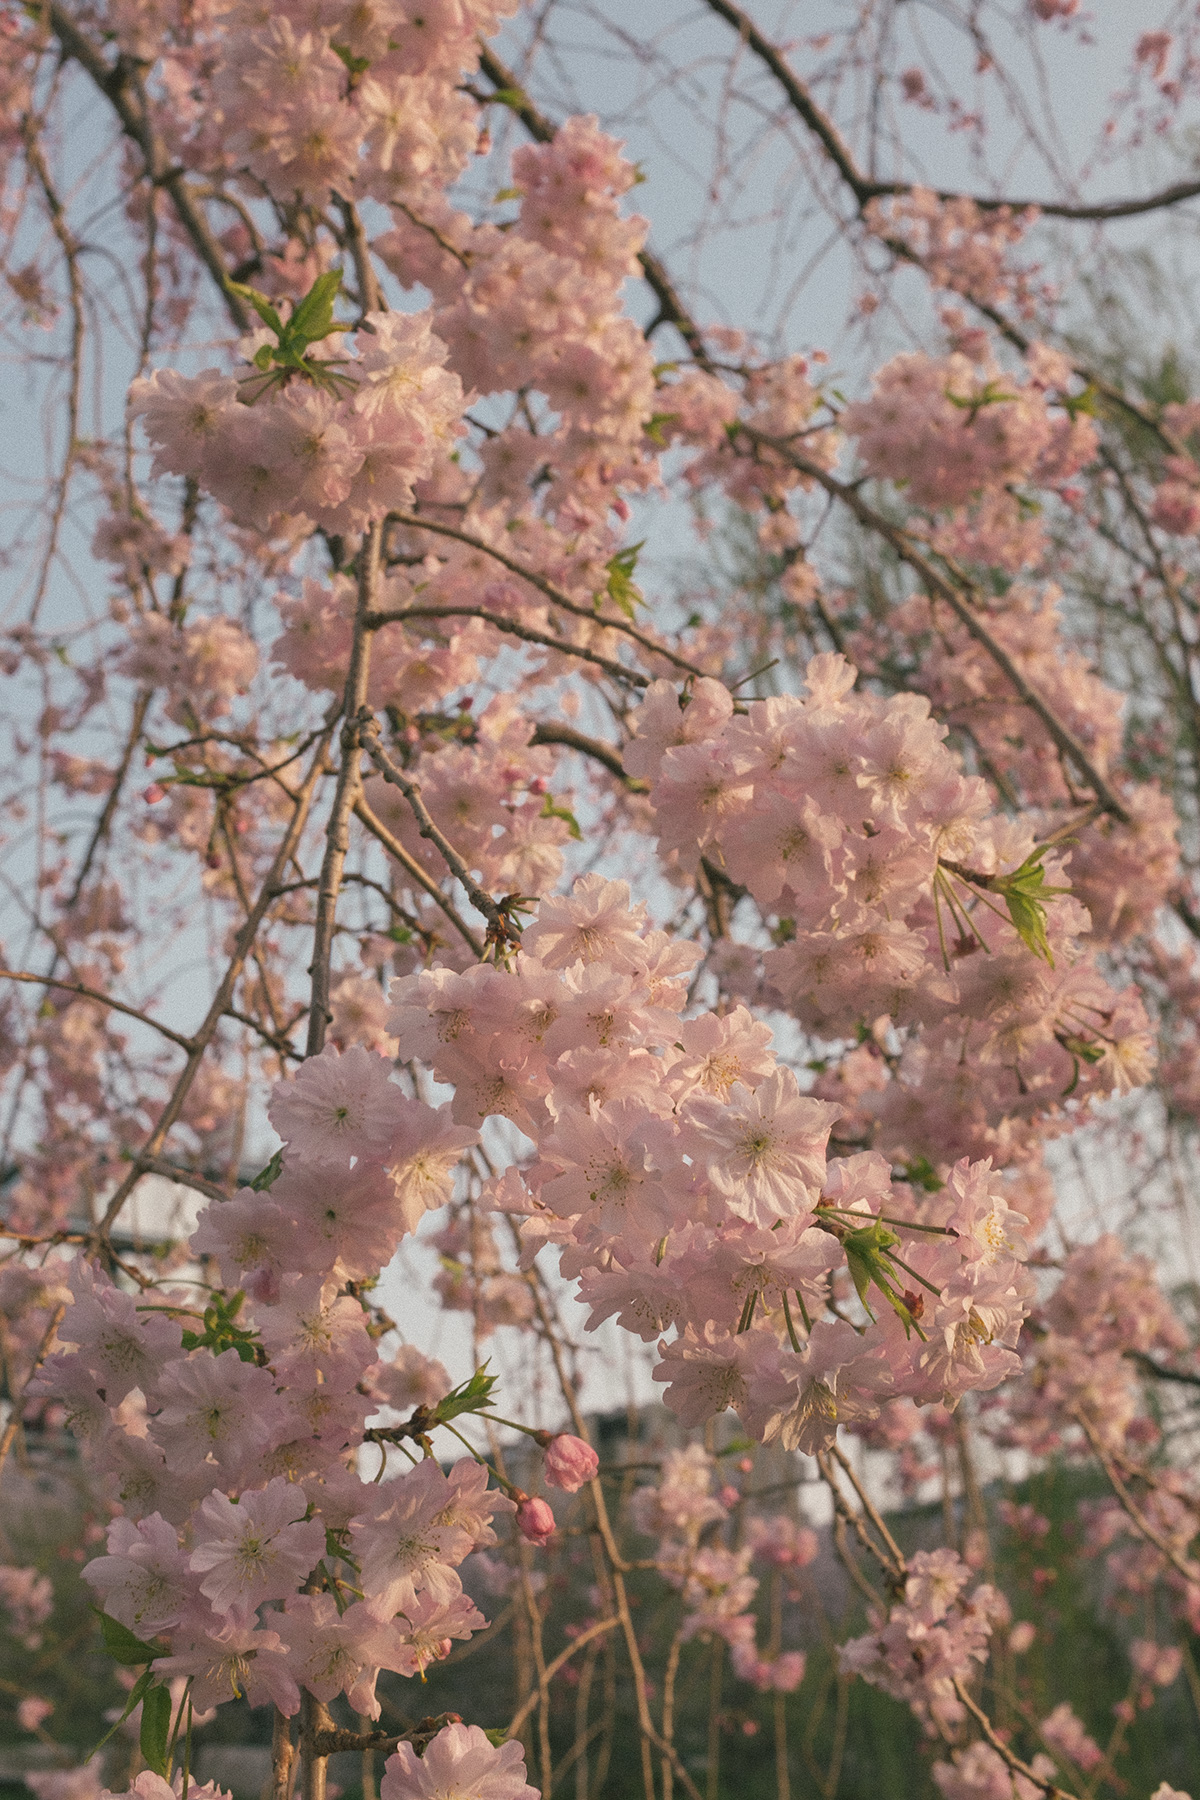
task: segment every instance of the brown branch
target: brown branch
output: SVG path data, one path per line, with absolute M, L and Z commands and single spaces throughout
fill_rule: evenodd
M 856 485 L 839 480 L 788 442 L 739 424 L 736 431 L 753 443 L 770 448 L 845 504 L 858 520 L 884 540 L 921 579 L 933 597 L 944 601 L 1011 683 L 1019 699 L 1041 720 L 1052 740 L 1090 786 L 1105 811 L 1125 825 L 1132 821 L 1126 808 L 1080 742 L 1026 679 L 1012 656 L 992 634 L 969 599 L 982 603 L 980 591 L 963 578 L 963 593 L 917 547 L 909 535 L 864 501 Z
M 176 1032 L 140 1010 L 84 984 L 61 980 L 51 976 L 0 968 L 0 979 L 10 979 L 17 982 L 59 989 L 106 1006 L 154 1029 L 184 1049 L 191 1051 L 194 1040 Z
M 547 1665 L 537 1688 L 528 1696 L 515 1713 L 506 1730 L 506 1734 L 510 1739 L 516 1735 L 525 1720 L 542 1699 L 553 1678 L 578 1650 L 597 1637 L 617 1627 L 621 1622 L 618 1615 L 595 1623 L 585 1630 Z
M 375 520 L 364 535 L 359 551 L 358 588 L 352 647 L 341 712 L 343 722 L 340 737 L 341 759 L 332 807 L 326 830 L 326 847 L 320 876 L 310 975 L 312 983 L 306 1056 L 320 1053 L 331 1016 L 329 1001 L 333 936 L 342 875 L 349 846 L 349 821 L 362 784 L 358 726 L 365 704 L 373 636 L 366 624 L 378 592 L 383 526 Z
M 650 784 L 625 772 L 619 748 L 590 737 L 568 725 L 544 721 L 537 725 L 530 740 L 531 745 L 559 745 L 570 748 L 598 762 L 623 784 L 627 791 L 635 793 L 649 793 Z
M 429 1716 L 395 1734 L 382 1731 L 360 1732 L 335 1727 L 323 1729 L 313 1737 L 315 1753 L 325 1756 L 351 1751 L 378 1750 L 394 1750 L 402 1743 L 411 1743 L 420 1751 L 435 1736 L 448 1725 L 461 1722 L 461 1715 L 452 1712 Z
M 907 1573 L 906 1560 L 883 1518 L 863 1487 L 851 1463 L 835 1440 L 829 1453 L 846 1474 L 852 1485 L 864 1512 L 877 1532 L 894 1562 L 896 1579 L 903 1579 Z
M 1077 1408 L 1074 1415 L 1084 1432 L 1120 1504 L 1140 1535 L 1163 1555 L 1190 1587 L 1200 1586 L 1200 1564 L 1187 1560 L 1143 1514 L 1133 1499 L 1094 1427 L 1082 1409 Z
M 483 955 L 483 944 L 471 930 L 433 880 L 404 846 L 378 818 L 363 799 L 359 798 L 354 807 L 355 815 L 370 833 L 375 836 L 385 849 L 435 902 L 478 957 Z
M 130 92 L 135 85 L 135 65 L 123 55 L 111 65 L 58 0 L 52 0 L 47 9 L 48 20 L 65 56 L 77 61 L 112 105 L 124 132 L 142 151 L 147 179 L 168 194 L 181 225 L 220 290 L 228 314 L 238 332 L 248 329 L 252 319 L 236 294 L 231 289 L 221 250 L 180 169 L 170 167 L 149 122 L 148 109 L 136 106 Z
M 474 617 L 482 620 L 501 632 L 598 666 L 617 679 L 639 687 L 649 686 L 650 678 L 598 653 L 523 625 L 503 615 L 496 614 L 483 607 L 446 605 L 442 606 L 414 606 L 401 611 L 372 613 L 366 622 L 369 629 L 375 630 L 392 623 L 400 623 L 412 618 Z
M 903 1586 L 903 1567 L 895 1564 L 889 1554 L 874 1542 L 866 1528 L 862 1516 L 851 1508 L 840 1488 L 830 1462 L 828 1451 L 817 1455 L 818 1467 L 828 1488 L 844 1533 L 847 1525 L 853 1530 L 863 1549 L 879 1566 L 888 1585 L 896 1592 Z M 878 1606 L 880 1598 L 845 1547 L 839 1553 L 844 1566 L 861 1591 L 871 1604 Z
M 507 938 L 510 926 L 495 900 L 475 881 L 466 864 L 435 823 L 424 804 L 419 783 L 410 777 L 395 763 L 382 746 L 378 722 L 371 714 L 361 714 L 360 719 L 360 739 L 364 749 L 386 781 L 398 787 L 407 799 L 417 821 L 420 835 L 433 843 L 465 890 L 474 908 L 488 920 L 491 929 L 502 943 Z
M 1127 1359 L 1133 1362 L 1146 1374 L 1156 1379 L 1200 1387 L 1200 1373 L 1171 1368 L 1161 1364 L 1144 1352 L 1127 1348 L 1122 1354 Z M 1196 928 L 1200 933 L 1200 919 Z
M 354 265 L 359 294 L 360 311 L 364 315 L 385 309 L 377 277 L 371 262 L 370 249 L 361 217 L 353 201 L 334 196 L 342 218 L 348 245 Z
M 292 813 L 253 908 L 238 933 L 225 972 L 202 1024 L 192 1038 L 187 1061 L 140 1154 L 156 1158 L 180 1113 L 208 1047 L 233 996 L 234 989 L 266 913 L 276 897 L 284 873 L 296 852 L 318 782 L 325 771 L 328 746 L 334 725 L 331 720 L 318 743 L 307 776 L 294 798 Z M 102 1244 L 140 1175 L 137 1163 L 120 1183 L 90 1241 L 95 1246 Z
M 557 607 L 594 625 L 598 624 L 626 635 L 652 654 L 662 656 L 692 676 L 701 676 L 705 672 L 664 646 L 628 621 L 601 615 L 593 608 L 573 600 L 546 577 L 478 538 L 455 527 L 429 521 L 419 516 L 393 512 L 388 515 L 390 522 L 397 522 L 409 528 L 427 531 L 453 539 L 486 555 L 545 595 Z
M 79 420 L 84 329 L 83 287 L 78 264 L 79 247 L 41 151 L 33 117 L 27 114 L 21 122 L 25 157 L 42 190 L 53 231 L 66 265 L 71 318 L 70 377 L 66 401 L 66 438 L 62 465 L 55 488 L 39 576 L 27 619 L 29 627 L 36 623 L 49 583 L 58 548 L 71 478 L 79 445 Z
M 810 91 L 789 66 L 779 49 L 759 31 L 742 8 L 726 0 L 705 0 L 710 9 L 728 22 L 747 46 L 778 80 L 792 107 L 819 142 L 862 208 L 870 199 L 906 196 L 922 184 L 900 181 L 881 181 L 863 174 L 833 122 L 813 101 Z M 1087 204 L 976 195 L 948 189 L 931 189 L 942 203 L 966 199 L 983 211 L 1010 209 L 1015 212 L 1037 211 L 1045 215 L 1076 221 L 1100 221 L 1138 216 L 1200 196 L 1200 180 L 1178 182 L 1147 196 Z
M 970 1694 L 958 1677 L 952 1677 L 956 1694 L 980 1727 L 988 1743 L 1003 1759 L 1010 1769 L 1036 1785 L 1049 1800 L 1076 1800 L 1073 1796 L 1055 1781 L 1040 1775 L 1029 1765 L 1016 1755 L 996 1732 L 988 1716 Z
M 155 1156 L 142 1155 L 134 1159 L 139 1172 L 155 1173 L 179 1185 L 189 1187 L 216 1201 L 223 1202 L 230 1198 L 226 1190 L 206 1177 L 166 1158 Z
M 0 1439 L 0 1471 L 2 1469 L 22 1422 L 23 1404 L 25 1393 L 49 1351 L 58 1327 L 65 1313 L 65 1303 L 60 1303 L 52 1314 L 37 1348 L 32 1366 L 22 1387 L 21 1394 L 11 1396 L 10 1414 Z

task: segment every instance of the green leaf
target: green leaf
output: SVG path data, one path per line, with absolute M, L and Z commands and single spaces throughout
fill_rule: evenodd
M 431 1411 L 432 1424 L 444 1423 L 462 1414 L 477 1412 L 490 1403 L 492 1391 L 499 1378 L 488 1375 L 485 1365 L 475 1371 L 470 1380 L 447 1394 Z
M 666 448 L 666 442 L 662 429 L 664 425 L 671 423 L 680 416 L 675 412 L 663 412 L 653 414 L 643 427 L 644 432 L 656 446 Z
M 989 884 L 992 890 L 1002 896 L 1007 904 L 1011 921 L 1022 940 L 1032 952 L 1054 966 L 1046 932 L 1046 901 L 1071 891 L 1069 887 L 1048 887 L 1042 859 L 1046 853 L 1046 845 L 1033 852 L 1015 871 L 1005 876 L 993 876 Z
M 166 1686 L 155 1684 L 147 1689 L 142 1701 L 142 1713 L 139 1742 L 142 1756 L 151 1770 L 164 1779 L 169 1779 L 169 1748 L 172 1707 L 170 1691 Z
M 498 190 L 493 198 L 493 203 L 498 204 L 522 198 L 522 189 L 510 186 Z
M 488 102 L 501 104 L 511 109 L 516 110 L 528 104 L 527 97 L 524 91 L 517 87 L 503 87 L 495 90 L 487 96 Z
M 269 1189 L 282 1172 L 283 1164 L 283 1151 L 281 1147 L 274 1153 L 269 1161 L 264 1167 L 250 1182 L 251 1189 L 256 1192 L 262 1192 Z
M 1060 396 L 1059 403 L 1072 420 L 1081 415 L 1091 417 L 1096 416 L 1098 393 L 1093 384 L 1089 383 L 1080 395 L 1074 396 Z
M 146 1669 L 131 1689 L 121 1714 L 85 1760 L 90 1761 L 110 1740 L 150 1689 L 155 1679 L 150 1670 Z
M 637 544 L 629 546 L 615 554 L 605 565 L 608 576 L 607 593 L 623 614 L 632 622 L 634 618 L 634 605 L 643 601 L 641 592 L 631 579 L 645 539 Z
M 284 327 L 279 315 L 267 296 L 253 288 L 227 279 L 226 285 L 228 289 L 249 303 L 264 323 L 282 340 L 284 333 Z
M 948 390 L 944 394 L 950 404 L 971 414 L 971 423 L 980 410 L 985 406 L 1015 401 L 1018 396 L 1004 391 L 995 380 L 991 380 L 974 396 L 962 397 Z
M 302 349 L 340 329 L 333 323 L 333 306 L 341 287 L 342 275 L 341 270 L 331 270 L 320 276 L 306 295 L 298 302 L 286 329 L 285 340 L 289 345 Z
M 348 1527 L 342 1527 L 336 1531 L 327 1525 L 325 1529 L 326 1545 L 325 1554 L 326 1558 L 340 1560 L 357 1569 L 360 1565 L 349 1549 L 346 1540 L 348 1536 Z
M 161 1649 L 138 1638 L 127 1626 L 103 1612 L 98 1612 L 105 1650 L 117 1662 L 126 1666 L 136 1666 L 149 1663 L 164 1653 Z
M 921 1187 L 927 1192 L 934 1193 L 942 1190 L 944 1185 L 933 1166 L 925 1156 L 917 1156 L 902 1166 L 903 1178 L 912 1185 Z
M 366 71 L 370 65 L 369 58 L 355 56 L 346 45 L 330 42 L 330 48 L 339 58 L 352 76 L 358 75 Z
M 571 838 L 576 841 L 582 841 L 582 831 L 572 811 L 556 804 L 552 795 L 547 793 L 544 797 L 540 818 L 557 818 L 566 821 Z
M 900 1241 L 898 1235 L 877 1219 L 871 1226 L 848 1231 L 841 1240 L 849 1269 L 857 1294 L 865 1309 L 874 1318 L 866 1298 L 868 1287 L 873 1283 L 888 1297 L 895 1271 L 886 1253 Z

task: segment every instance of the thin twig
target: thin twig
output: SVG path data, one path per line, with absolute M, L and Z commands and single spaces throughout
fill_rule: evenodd
M 518 1733 L 525 1720 L 539 1703 L 553 1678 L 577 1651 L 596 1638 L 616 1628 L 620 1623 L 619 1617 L 615 1616 L 595 1623 L 585 1630 L 547 1665 L 536 1689 L 526 1697 L 506 1728 L 507 1737 L 512 1738 Z
M 321 870 L 310 974 L 312 983 L 306 1055 L 319 1054 L 332 1016 L 329 1005 L 333 935 L 341 880 L 349 844 L 349 821 L 361 789 L 361 762 L 359 744 L 359 720 L 364 711 L 373 637 L 365 623 L 377 596 L 382 542 L 382 524 L 375 520 L 364 535 L 359 553 L 358 588 L 352 647 L 342 706 L 341 758 L 334 798 L 326 830 L 326 847 Z

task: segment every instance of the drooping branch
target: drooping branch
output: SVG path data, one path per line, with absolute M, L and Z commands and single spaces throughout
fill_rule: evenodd
M 872 178 L 863 172 L 833 121 L 813 99 L 810 89 L 794 72 L 782 51 L 760 31 L 743 8 L 727 0 L 704 0 L 710 10 L 730 24 L 747 47 L 770 72 L 785 93 L 790 106 L 819 143 L 862 208 L 873 199 L 910 195 L 922 184 Z M 1177 182 L 1150 194 L 1105 202 L 1083 203 L 983 195 L 951 189 L 930 189 L 942 203 L 966 199 L 982 211 L 1040 212 L 1044 215 L 1077 222 L 1102 222 L 1138 216 L 1171 207 L 1200 196 L 1200 179 Z
M 293 801 L 292 813 L 252 908 L 238 933 L 225 972 L 202 1023 L 193 1036 L 187 1060 L 140 1153 L 156 1158 L 181 1112 L 204 1057 L 231 1000 L 237 982 L 263 922 L 283 883 L 283 875 L 296 852 L 318 784 L 325 771 L 328 746 L 335 725 L 331 720 L 317 743 L 305 778 Z M 118 1217 L 140 1174 L 136 1162 L 119 1184 L 91 1238 L 96 1248 L 102 1247 L 113 1222 Z
M 375 630 L 392 623 L 401 623 L 414 618 L 474 617 L 480 619 L 502 633 L 583 661 L 600 668 L 618 680 L 639 687 L 649 686 L 650 677 L 587 648 L 536 630 L 506 616 L 484 607 L 460 605 L 414 606 L 394 611 L 382 611 L 370 614 L 366 622 L 369 629 Z M 609 620 L 597 620 L 600 625 L 609 626 Z
M 844 504 L 858 520 L 895 551 L 896 555 L 918 575 L 932 597 L 944 602 L 1010 682 L 1019 699 L 1041 721 L 1056 746 L 1089 785 L 1106 812 L 1123 824 L 1130 823 L 1130 813 L 1075 735 L 1025 677 L 1016 662 L 983 621 L 980 591 L 962 575 L 960 587 L 943 574 L 910 536 L 864 500 L 856 484 L 839 480 L 788 440 L 774 438 L 739 423 L 736 433 L 751 443 L 769 448 Z
M 490 557 L 513 574 L 533 586 L 557 607 L 592 624 L 616 631 L 630 638 L 651 654 L 662 657 L 692 676 L 701 676 L 704 671 L 639 629 L 628 620 L 599 614 L 595 605 L 589 608 L 573 600 L 540 572 L 531 569 L 485 541 L 458 528 L 429 520 L 419 515 L 391 513 L 388 520 L 418 530 L 427 531 L 456 540 Z
M 477 956 L 483 956 L 483 945 L 435 882 L 408 851 L 401 841 L 383 824 L 360 796 L 355 803 L 354 814 L 369 832 L 378 840 L 387 852 L 440 908 L 450 922 Z
M 138 106 L 134 100 L 136 65 L 123 54 L 111 65 L 58 0 L 52 0 L 47 10 L 50 26 L 65 55 L 78 63 L 113 106 L 123 131 L 141 150 L 148 183 L 167 192 L 182 228 L 219 289 L 228 315 L 238 332 L 248 330 L 252 317 L 231 286 L 222 251 L 182 171 L 171 165 L 151 125 L 145 104 Z
M 105 1006 L 155 1030 L 185 1050 L 192 1051 L 194 1040 L 181 1034 L 144 1012 L 114 997 L 84 984 L 30 972 L 16 971 L 0 967 L 0 978 L 21 983 L 53 988 Z
M 366 625 L 377 597 L 381 565 L 382 523 L 375 520 L 364 535 L 359 554 L 357 599 L 351 651 L 342 707 L 341 758 L 334 799 L 326 831 L 326 847 L 321 870 L 310 974 L 312 985 L 306 1055 L 315 1055 L 321 1050 L 331 1015 L 329 1008 L 332 942 L 341 879 L 349 844 L 349 821 L 361 789 L 359 718 L 365 704 L 373 634 Z
M 475 880 L 461 857 L 435 823 L 424 804 L 419 783 L 408 775 L 387 753 L 380 740 L 380 728 L 373 716 L 364 712 L 360 717 L 360 740 L 364 749 L 386 781 L 399 788 L 411 806 L 421 836 L 431 842 L 442 856 L 451 872 L 463 887 L 476 910 L 489 921 L 489 933 L 502 943 L 507 940 L 512 925 L 495 901 Z

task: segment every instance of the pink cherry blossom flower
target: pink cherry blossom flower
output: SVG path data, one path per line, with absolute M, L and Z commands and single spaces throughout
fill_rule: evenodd
M 186 1552 L 180 1548 L 177 1529 L 155 1512 L 136 1524 L 126 1518 L 116 1517 L 107 1530 L 108 1555 L 92 1559 L 82 1571 L 83 1577 L 97 1591 L 104 1610 L 142 1637 L 151 1637 L 178 1624 L 196 1591 Z
M 325 1528 L 319 1519 L 304 1521 L 308 1502 L 303 1490 L 277 1476 L 263 1489 L 244 1493 L 236 1504 L 217 1489 L 197 1509 L 191 1569 L 204 1575 L 199 1587 L 218 1613 L 252 1614 L 265 1600 L 282 1599 L 297 1592 L 325 1548 Z
M 152 1666 L 156 1674 L 169 1678 L 177 1675 L 192 1678 L 190 1696 L 195 1707 L 202 1709 L 245 1696 L 252 1707 L 271 1702 L 289 1718 L 299 1709 L 300 1693 L 287 1667 L 287 1648 L 276 1630 L 259 1630 L 233 1613 L 212 1628 L 186 1629 L 175 1635 L 172 1654 L 158 1659 Z
M 288 1147 L 290 1161 L 348 1166 L 353 1157 L 368 1157 L 382 1150 L 399 1123 L 407 1103 L 403 1092 L 390 1080 L 391 1064 L 384 1058 L 355 1044 L 341 1053 L 331 1044 L 318 1056 L 308 1058 L 293 1079 L 277 1083 L 267 1110 L 269 1119 Z
M 752 1090 L 734 1086 L 725 1105 L 709 1096 L 698 1096 L 688 1103 L 687 1118 L 704 1135 L 709 1182 L 724 1196 L 730 1211 L 761 1227 L 808 1210 L 819 1194 L 825 1172 L 825 1151 L 829 1130 L 841 1109 L 801 1094 L 792 1071 L 780 1068 Z
M 364 1601 L 355 1601 L 340 1615 L 332 1593 L 321 1593 L 289 1596 L 283 1615 L 273 1615 L 278 1621 L 278 1632 L 290 1651 L 289 1669 L 298 1682 L 326 1703 L 344 1691 L 355 1711 L 375 1720 L 381 1709 L 374 1690 L 380 1668 L 397 1666 L 391 1658 L 398 1638 L 395 1629 L 381 1620 Z
M 36 1732 L 45 1720 L 54 1710 L 53 1703 L 40 1697 L 31 1695 L 20 1699 L 16 1708 L 17 1719 L 22 1730 L 29 1732 Z
M 543 900 L 536 920 L 523 934 L 523 946 L 549 969 L 565 969 L 575 962 L 602 962 L 612 971 L 632 971 L 637 965 L 646 910 L 644 905 L 631 909 L 628 883 L 607 880 L 593 873 L 578 878 L 569 897 Z
M 414 1345 L 403 1345 L 397 1352 L 391 1363 L 382 1365 L 373 1376 L 373 1386 L 386 1403 L 400 1411 L 407 1411 L 419 1405 L 432 1405 L 450 1391 L 453 1384 L 443 1364 L 427 1356 Z
M 419 1758 L 409 1744 L 402 1744 L 387 1760 L 380 1786 L 381 1800 L 538 1800 L 537 1791 L 527 1784 L 521 1744 L 513 1741 L 494 1747 L 481 1728 L 455 1722 L 436 1734 Z
M 274 1430 L 282 1421 L 282 1408 L 276 1396 L 274 1380 L 268 1370 L 243 1362 L 232 1347 L 217 1356 L 194 1352 L 187 1358 L 170 1362 L 157 1387 L 162 1408 L 153 1421 L 152 1436 L 178 1468 L 185 1469 L 205 1460 L 206 1454 L 235 1479 L 253 1470 L 263 1455 L 274 1446 Z
M 370 1508 L 352 1522 L 356 1552 L 360 1559 L 364 1593 L 395 1611 L 404 1608 L 426 1589 L 440 1603 L 450 1603 L 462 1590 L 455 1568 L 474 1546 L 472 1536 L 463 1526 L 442 1520 L 453 1499 L 453 1488 L 434 1460 L 428 1458 L 404 1476 L 372 1492 Z

